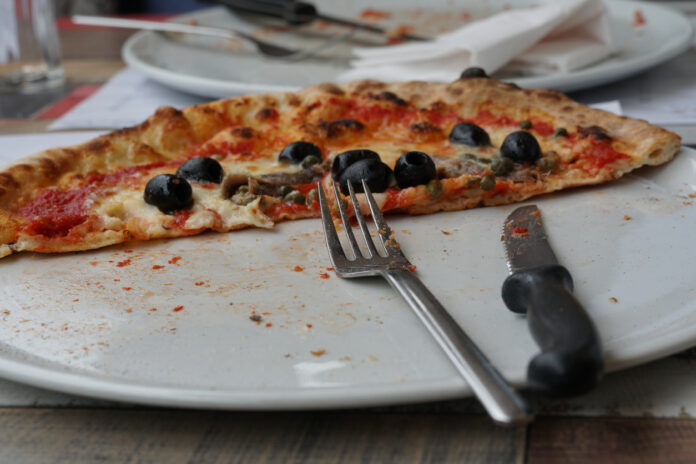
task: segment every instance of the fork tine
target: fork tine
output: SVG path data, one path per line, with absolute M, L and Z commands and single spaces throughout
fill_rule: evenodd
M 318 188 L 318 195 L 320 206 L 323 226 L 327 245 L 332 263 L 337 267 L 337 259 L 341 258 L 346 259 L 341 243 L 338 237 L 328 205 L 328 202 L 323 188 L 320 182 L 317 184 Z
M 355 258 L 357 258 L 362 255 L 353 232 L 339 191 L 335 182 L 332 182 L 334 192 L 341 219 L 347 236 L 349 240 L 350 246 Z
M 388 224 L 385 220 L 365 180 L 362 180 L 363 188 L 373 220 L 377 228 L 377 231 L 386 250 L 390 254 L 402 254 L 395 240 L 394 240 L 392 231 Z
M 369 230 L 364 219 L 352 185 L 352 181 L 347 181 L 348 190 L 355 213 L 355 215 L 363 235 L 365 241 L 369 251 L 367 257 L 371 258 L 375 256 L 379 256 L 373 241 L 370 235 Z

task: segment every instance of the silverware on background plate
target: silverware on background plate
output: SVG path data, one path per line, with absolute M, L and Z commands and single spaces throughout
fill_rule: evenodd
M 294 0 L 211 0 L 215 3 L 224 5 L 235 11 L 272 17 L 281 19 L 290 24 L 299 25 L 307 24 L 316 20 L 320 20 L 352 28 L 359 29 L 386 36 L 390 36 L 384 28 L 367 23 L 320 13 L 313 4 Z M 425 41 L 430 39 L 407 33 L 399 33 L 391 36 L 399 39 L 415 41 Z
M 347 39 L 354 31 L 348 31 L 330 38 L 318 45 L 304 50 L 297 50 L 273 44 L 259 39 L 250 34 L 235 29 L 184 24 L 173 22 L 141 20 L 97 16 L 75 15 L 70 19 L 76 24 L 107 27 L 134 29 L 201 35 L 226 39 L 243 39 L 252 43 L 260 53 L 268 57 L 279 58 L 290 61 L 298 61 L 312 56 L 330 47 Z
M 511 311 L 527 315 L 530 330 L 541 351 L 529 364 L 527 374 L 530 387 L 545 394 L 557 396 L 581 394 L 595 387 L 603 375 L 603 360 L 601 343 L 596 328 L 581 305 L 572 295 L 573 283 L 570 273 L 559 264 L 551 248 L 544 230 L 539 209 L 534 204 L 515 209 L 506 219 L 503 230 L 503 243 L 511 275 L 505 280 L 502 290 L 503 301 Z
M 351 227 L 343 202 L 337 187 L 333 185 L 338 210 L 349 241 L 352 257 L 346 255 L 337 234 L 324 190 L 319 183 L 318 190 L 324 231 L 331 261 L 338 276 L 345 278 L 372 276 L 382 276 L 403 297 L 432 335 L 476 395 L 495 422 L 506 425 L 518 425 L 528 423 L 533 418 L 524 399 L 511 387 L 474 343 L 414 273 L 412 265 L 404 255 L 390 228 L 384 219 L 365 181 L 362 186 L 379 238 L 380 253 L 374 243 L 362 214 L 350 180 L 346 185 L 367 251 L 362 253 Z

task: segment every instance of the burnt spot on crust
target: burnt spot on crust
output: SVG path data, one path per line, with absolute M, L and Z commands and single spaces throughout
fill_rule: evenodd
M 556 101 L 560 101 L 564 98 L 563 94 L 555 92 L 550 91 L 546 90 L 548 91 L 539 92 L 538 94 L 540 97 Z
M 257 112 L 255 116 L 258 120 L 262 121 L 269 120 L 274 120 L 278 118 L 278 112 L 273 108 L 268 107 L 264 107 Z
M 170 131 L 183 129 L 187 129 L 191 126 L 189 122 L 182 111 L 171 107 L 162 107 L 157 110 L 152 119 L 154 122 L 163 121 L 165 131 Z
M 135 126 L 128 127 L 114 130 L 107 135 L 120 136 L 128 135 L 135 132 L 144 131 L 150 126 L 150 121 L 149 119 Z
M 13 166 L 13 169 L 23 171 L 28 171 L 26 172 L 33 170 L 33 167 L 27 164 L 21 163 L 23 164 L 18 164 Z
M 52 159 L 47 157 L 43 157 L 38 159 L 39 168 L 43 173 L 46 177 L 52 178 L 60 174 L 60 170 L 58 164 Z
M 326 136 L 329 138 L 337 137 L 347 131 L 359 131 L 364 128 L 364 124 L 359 121 L 351 119 L 342 119 L 328 122 L 320 120 L 318 124 L 319 128 L 326 132 Z
M 566 112 L 571 112 L 573 109 L 573 107 L 568 105 L 561 108 L 561 111 Z
M 236 136 L 249 139 L 249 138 L 253 138 L 255 134 L 253 129 L 249 127 L 242 127 L 240 128 L 234 128 L 230 129 L 230 134 Z
M 462 94 L 464 92 L 463 91 L 460 87 L 450 86 L 448 88 L 447 86 L 447 91 L 450 95 L 454 96 L 458 96 Z
M 299 106 L 301 103 L 301 99 L 294 94 L 288 94 L 287 99 L 287 104 L 294 107 Z
M 97 138 L 97 139 L 90 141 L 85 147 L 86 150 L 99 152 L 109 147 L 111 144 L 109 141 L 101 138 Z
M 448 105 L 442 101 L 438 100 L 430 104 L 429 108 L 427 109 L 423 108 L 419 111 L 429 111 L 427 110 L 434 111 L 442 111 L 446 110 Z
M 166 106 L 157 109 L 153 116 L 154 118 L 179 119 L 185 119 L 184 115 L 182 111 L 172 107 Z
M 580 135 L 583 139 L 589 136 L 593 137 L 599 141 L 613 141 L 612 137 L 608 135 L 606 129 L 595 125 L 587 127 L 577 126 L 577 130 Z
M 334 84 L 328 83 L 324 83 L 319 85 L 319 88 L 324 91 L 331 94 L 336 95 L 342 95 L 345 93 L 343 89 Z
M 15 179 L 11 174 L 7 173 L 0 173 L 0 186 L 1 186 L 8 189 L 15 189 L 19 187 L 19 185 Z
M 369 94 L 368 97 L 373 98 L 379 100 L 383 100 L 388 101 L 396 105 L 401 106 L 407 106 L 408 103 L 403 99 L 399 97 L 394 93 L 389 91 L 385 91 L 378 94 Z
M 365 92 L 371 90 L 381 90 L 387 85 L 379 81 L 375 81 L 365 80 L 367 81 L 362 81 L 358 83 L 355 87 L 355 93 L 360 93 Z
M 421 134 L 429 134 L 438 133 L 442 130 L 440 128 L 428 122 L 424 121 L 422 122 L 416 123 L 410 126 L 410 131 Z
M 193 110 L 198 111 L 204 114 L 211 115 L 216 115 L 221 114 L 219 111 L 212 107 L 208 105 L 204 104 L 200 104 L 193 107 L 192 108 Z

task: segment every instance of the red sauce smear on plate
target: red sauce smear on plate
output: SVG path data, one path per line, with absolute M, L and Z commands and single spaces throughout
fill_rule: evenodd
M 391 18 L 391 14 L 388 12 L 380 10 L 368 8 L 364 10 L 360 13 L 360 17 L 364 19 L 379 20 Z

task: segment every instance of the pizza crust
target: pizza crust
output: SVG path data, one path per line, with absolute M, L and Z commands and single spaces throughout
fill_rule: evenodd
M 676 134 L 643 121 L 616 115 L 577 103 L 557 91 L 524 89 L 490 79 L 472 78 L 446 84 L 421 82 L 391 83 L 360 81 L 342 85 L 324 84 L 309 87 L 296 93 L 279 93 L 238 97 L 195 106 L 181 110 L 163 107 L 142 124 L 103 135 L 81 145 L 44 151 L 19 161 L 0 172 L 0 257 L 21 250 L 50 251 L 69 251 L 95 248 L 132 239 L 131 233 L 107 230 L 102 233 L 90 233 L 81 243 L 67 244 L 58 239 L 40 241 L 19 236 L 18 232 L 27 222 L 16 213 L 16 206 L 30 201 L 40 190 L 52 186 L 68 186 L 78 178 L 127 166 L 175 159 L 210 140 L 241 136 L 231 132 L 230 126 L 249 126 L 253 138 L 253 127 L 263 127 L 273 119 L 281 131 L 288 127 L 298 139 L 311 140 L 325 136 L 332 127 L 304 123 L 317 116 L 331 122 L 331 97 L 346 96 L 367 101 L 386 92 L 418 108 L 436 109 L 443 105 L 455 105 L 459 114 L 472 115 L 482 108 L 520 120 L 536 115 L 557 127 L 575 128 L 597 126 L 612 138 L 616 149 L 631 156 L 631 161 L 618 170 L 600 170 L 593 175 L 569 172 L 562 176 L 548 179 L 540 186 L 531 184 L 494 198 L 455 198 L 425 201 L 398 210 L 414 214 L 419 214 L 520 201 L 537 194 L 574 186 L 594 184 L 615 178 L 642 165 L 657 165 L 669 160 L 679 151 L 680 139 Z M 316 212 L 296 215 L 282 214 L 277 219 L 316 216 Z M 236 225 L 232 228 L 259 225 L 259 220 Z M 337 138 L 343 136 L 338 126 Z

